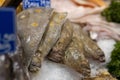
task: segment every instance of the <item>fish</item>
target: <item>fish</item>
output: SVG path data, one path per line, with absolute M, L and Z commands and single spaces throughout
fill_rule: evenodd
M 72 39 L 73 33 L 73 27 L 70 21 L 68 20 L 66 20 L 62 28 L 61 34 L 60 37 L 54 46 L 51 50 L 47 57 L 48 59 L 55 62 L 59 63 L 64 59 L 62 59 L 65 54 L 64 55 L 64 51 L 65 51 L 67 47 L 70 43 Z
M 21 12 L 17 15 L 17 33 L 20 39 L 24 53 L 23 56 L 24 56 L 23 59 L 23 64 L 25 69 L 27 70 L 29 66 L 33 55 L 34 55 L 38 48 L 38 46 L 47 27 L 47 25 L 49 22 L 49 20 L 53 12 L 53 9 L 51 8 L 31 8 L 26 10 L 25 10 Z
M 48 25 L 47 24 L 47 28 L 42 38 L 42 39 L 39 44 L 38 48 L 36 52 L 32 58 L 29 68 L 29 71 L 34 72 L 38 72 L 39 71 L 41 67 L 41 63 L 48 54 L 49 52 L 55 44 L 59 38 L 61 33 L 63 23 L 64 23 L 66 19 L 67 13 L 61 13 L 53 12 L 53 14 Z
M 79 46 L 75 41 L 72 41 L 68 47 L 65 52 L 65 55 L 63 60 L 63 64 L 67 65 L 68 67 L 72 68 L 83 75 L 85 77 L 91 76 L 90 75 L 91 70 L 90 72 L 90 66 L 88 61 L 85 57 L 83 53 L 84 53 L 84 49 L 83 49 L 80 47 Z
M 90 38 L 83 30 L 82 32 L 82 28 L 77 24 L 74 24 L 73 22 L 74 28 L 77 28 L 75 29 L 79 31 L 79 34 L 78 34 L 80 38 L 78 39 L 82 39 L 81 40 L 84 46 L 84 48 L 86 52 L 86 53 L 83 54 L 88 58 L 90 58 L 99 62 L 105 62 L 105 57 L 104 53 L 96 43 L 91 39 Z

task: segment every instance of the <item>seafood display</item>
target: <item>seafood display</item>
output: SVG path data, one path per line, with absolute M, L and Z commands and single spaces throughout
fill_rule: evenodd
M 79 24 L 73 23 L 69 20 L 65 18 L 67 18 L 67 13 L 63 12 L 56 12 L 51 8 L 33 8 L 25 10 L 17 15 L 18 35 L 20 39 L 23 50 L 22 58 L 23 60 L 23 68 L 25 72 L 24 73 L 27 77 L 31 76 L 28 74 L 33 73 L 31 74 L 35 73 L 35 74 L 41 70 L 42 62 L 44 62 L 45 58 L 47 58 L 52 61 L 55 62 L 68 66 L 68 67 L 73 69 L 84 76 L 85 77 L 90 77 L 91 75 L 91 68 L 90 66 L 91 60 L 94 61 L 101 63 L 104 63 L 105 61 L 105 57 L 104 53 L 99 47 L 96 42 L 95 42 L 91 39 L 90 38 L 86 32 L 84 32 Z M 35 20 L 32 19 L 36 18 L 35 19 Z
M 0 80 L 119 80 L 119 73 L 120 71 L 118 66 L 119 64 L 119 59 L 115 55 L 119 55 L 120 49 L 119 51 L 120 31 L 120 24 L 118 23 L 112 22 L 112 20 L 118 20 L 116 19 L 112 19 L 115 17 L 111 14 L 107 14 L 107 9 L 109 13 L 109 7 L 111 8 L 110 12 L 112 12 L 112 11 L 117 14 L 116 16 L 120 16 L 118 12 L 114 12 L 113 9 L 116 6 L 112 4 L 113 1 L 117 6 L 119 8 L 120 1 L 118 0 L 111 0 L 111 3 L 107 0 L 51 0 L 51 8 L 45 7 L 47 8 L 41 7 L 34 7 L 23 10 L 22 6 L 22 2 L 19 7 L 18 7 L 16 11 L 17 15 L 17 42 L 16 51 L 13 53 L 9 53 L 4 55 L 0 55 Z M 110 67 L 115 65 L 116 69 L 113 70 L 114 67 Z M 107 21 L 107 19 L 111 19 L 111 22 Z M 109 4 L 112 6 L 114 6 L 114 7 L 110 7 Z M 112 60 L 116 64 L 111 64 L 113 63 Z M 112 74 L 111 71 L 114 73 L 116 74 Z M 109 66 L 108 68 L 108 64 L 110 64 Z
M 17 20 L 18 20 L 17 25 L 18 23 L 18 34 L 20 38 L 21 42 L 23 49 L 24 52 L 23 57 L 24 55 L 23 60 L 24 69 L 26 72 L 29 71 L 35 73 L 39 71 L 41 67 L 41 63 L 43 62 L 46 57 L 50 60 L 54 61 L 55 62 L 61 63 L 70 67 L 71 68 L 72 68 L 80 73 L 85 76 L 90 76 L 91 71 L 90 68 L 89 62 L 87 57 L 91 57 L 91 59 L 96 60 L 97 60 L 100 62 L 104 62 L 104 54 L 101 49 L 97 46 L 98 45 L 87 36 L 82 30 L 79 25 L 72 23 L 67 19 L 66 18 L 67 14 L 66 13 L 62 13 L 54 12 L 53 9 L 47 8 L 30 8 L 32 9 L 25 10 L 19 14 Z M 39 15 L 40 17 L 36 17 Z M 45 16 L 46 17 L 41 17 L 43 16 Z M 32 19 L 35 18 L 35 20 Z

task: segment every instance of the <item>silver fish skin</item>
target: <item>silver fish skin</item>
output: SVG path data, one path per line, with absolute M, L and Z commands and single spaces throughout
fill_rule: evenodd
M 49 8 L 32 8 L 25 10 L 17 15 L 17 27 L 18 35 L 20 38 L 23 50 L 24 50 L 23 59 L 24 68 L 26 68 L 26 70 L 27 70 L 30 64 L 32 56 L 34 55 L 37 49 L 39 44 L 46 29 L 48 22 L 49 24 L 49 19 L 51 16 L 53 12 L 53 9 Z
M 60 13 L 54 12 L 52 16 L 45 32 L 39 45 L 38 49 L 32 59 L 31 63 L 29 67 L 29 70 L 32 72 L 38 72 L 40 70 L 41 64 L 41 63 L 46 56 L 47 56 L 49 52 L 55 44 L 57 41 L 59 39 L 62 28 L 62 26 L 66 19 L 67 13 Z
M 56 43 L 54 47 L 53 47 L 51 51 L 47 57 L 50 59 L 48 60 L 51 60 L 55 62 L 59 62 L 60 63 L 63 59 L 64 54 L 65 56 L 64 52 L 71 41 L 72 40 L 73 32 L 73 27 L 70 21 L 68 20 L 66 20 L 65 23 L 62 28 L 61 35 L 59 39 Z

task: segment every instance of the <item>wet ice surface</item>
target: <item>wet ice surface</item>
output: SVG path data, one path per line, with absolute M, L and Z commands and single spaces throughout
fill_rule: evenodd
M 106 59 L 105 63 L 100 63 L 102 64 L 98 63 L 95 63 L 94 61 L 90 63 L 91 69 L 91 76 L 96 76 L 94 75 L 99 74 L 99 72 L 107 71 L 106 64 L 111 61 L 110 60 L 111 53 L 114 48 L 114 44 L 116 43 L 115 40 L 111 39 L 103 39 L 101 40 L 100 40 L 97 42 L 98 46 L 102 49 L 105 54 L 105 61 Z
M 97 42 L 98 46 L 102 49 L 105 54 L 106 63 L 108 63 L 111 59 L 110 60 L 111 52 L 112 52 L 114 48 L 114 44 L 116 43 L 115 40 L 111 39 L 103 39 L 105 40 L 100 40 Z
M 83 76 L 73 70 L 69 68 L 66 66 L 59 64 L 46 60 L 45 60 L 42 65 L 41 71 L 34 75 L 32 75 L 32 80 L 81 80 L 82 77 Z

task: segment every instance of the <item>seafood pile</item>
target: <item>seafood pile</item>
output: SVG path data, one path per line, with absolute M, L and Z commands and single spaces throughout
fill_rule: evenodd
M 117 77 L 112 74 L 110 74 L 107 65 L 111 60 L 111 53 L 115 47 L 114 48 L 114 43 L 115 45 L 117 41 L 120 41 L 120 27 L 119 29 L 120 24 L 119 23 L 109 22 L 102 16 L 101 17 L 101 12 L 110 5 L 107 4 L 110 4 L 110 0 L 51 0 L 51 7 L 53 8 L 31 8 L 23 11 L 22 4 L 18 7 L 16 11 L 18 15 L 17 16 L 17 50 L 13 53 L 12 54 L 0 55 L 0 80 L 116 80 Z M 106 1 L 107 3 L 104 2 Z
M 42 63 L 45 59 L 46 58 L 54 62 L 63 64 L 73 69 L 78 72 L 86 78 L 88 78 L 92 75 L 91 74 L 90 62 L 93 61 L 97 63 L 101 63 L 105 62 L 105 57 L 104 53 L 93 40 L 89 37 L 87 33 L 82 30 L 81 26 L 75 23 L 73 23 L 68 19 L 67 14 L 68 13 L 62 12 L 56 12 L 51 8 L 32 8 L 25 10 L 18 14 L 17 17 L 17 33 L 19 38 L 21 42 L 21 47 L 23 51 L 22 54 L 22 60 L 23 70 L 25 74 L 28 78 L 25 80 L 29 80 L 30 79 L 29 76 L 30 73 L 36 73 L 41 70 Z M 112 80 L 114 80 L 114 78 L 109 79 Z

